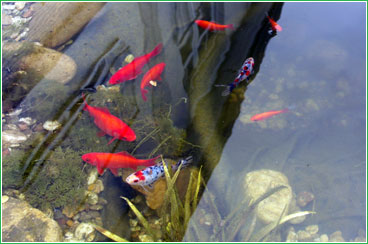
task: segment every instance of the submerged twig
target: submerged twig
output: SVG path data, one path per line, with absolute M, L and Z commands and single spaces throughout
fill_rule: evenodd
M 154 155 L 165 142 L 166 144 L 166 140 L 167 141 L 173 136 L 169 136 L 163 140 L 163 141 L 150 153 L 149 158 L 153 157 L 151 156 Z
M 136 146 L 132 151 L 131 154 L 133 155 L 136 150 L 137 149 L 145 142 L 147 141 L 149 137 L 150 137 L 154 134 L 158 132 L 160 130 L 159 128 L 155 128 L 155 129 L 143 138 Z

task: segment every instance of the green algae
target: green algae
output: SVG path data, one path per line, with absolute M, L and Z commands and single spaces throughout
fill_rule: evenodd
M 87 174 L 82 171 L 83 165 L 81 162 L 79 153 L 74 151 L 69 148 L 63 149 L 61 147 L 57 147 L 44 162 L 41 169 L 38 174 L 29 185 L 29 186 L 24 192 L 27 201 L 33 206 L 42 209 L 50 207 L 53 208 L 59 208 L 68 205 L 75 205 L 85 200 L 84 191 L 85 193 Z

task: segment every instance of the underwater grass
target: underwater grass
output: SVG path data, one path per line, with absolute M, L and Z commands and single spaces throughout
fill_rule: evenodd
M 173 174 L 170 166 L 169 168 L 162 157 L 164 169 L 165 177 L 167 184 L 167 189 L 164 196 L 164 202 L 160 209 L 161 215 L 163 222 L 161 229 L 164 241 L 180 241 L 184 238 L 185 231 L 191 216 L 195 210 L 197 205 L 197 201 L 201 183 L 201 168 L 198 174 L 198 179 L 195 185 L 195 190 L 193 198 L 191 198 L 192 188 L 194 184 L 194 173 L 191 172 L 184 203 L 184 205 L 180 199 L 178 191 L 176 188 L 175 183 L 180 173 L 182 165 L 180 165 L 175 174 Z M 151 237 L 157 242 L 157 237 L 150 226 L 148 222 L 134 204 L 130 202 L 127 198 L 121 197 L 127 202 L 129 206 L 135 214 L 140 222 Z
M 90 224 L 98 231 L 105 236 L 117 242 L 129 242 L 129 241 L 109 231 L 100 226 L 97 225 L 93 223 L 88 223 Z

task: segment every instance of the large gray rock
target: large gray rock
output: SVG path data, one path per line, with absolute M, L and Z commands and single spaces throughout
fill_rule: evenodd
M 7 242 L 62 242 L 62 231 L 58 224 L 54 220 L 47 217 L 44 213 L 37 209 L 33 208 L 26 202 L 15 198 L 3 196 L 4 200 L 9 199 L 6 201 L 2 201 L 2 241 Z
M 61 45 L 70 39 L 84 27 L 97 13 L 101 9 L 105 3 L 97 3 L 99 2 L 91 3 L 75 3 L 69 2 L 59 3 L 46 2 L 48 3 L 36 3 L 34 6 L 35 12 L 29 26 L 29 33 L 26 40 L 37 41 L 48 47 L 53 47 Z

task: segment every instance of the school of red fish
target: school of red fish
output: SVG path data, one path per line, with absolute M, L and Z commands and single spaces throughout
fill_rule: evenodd
M 102 136 L 108 135 L 112 137 L 108 143 L 109 144 L 116 140 L 121 140 L 131 142 L 136 140 L 136 135 L 133 129 L 116 116 L 112 115 L 108 109 L 104 107 L 95 107 L 88 105 L 84 94 L 82 92 L 82 96 L 84 105 L 83 110 L 88 112 L 90 116 L 94 118 L 94 123 L 100 130 L 97 135 Z M 149 167 L 155 165 L 157 160 L 162 156 L 160 155 L 150 159 L 138 159 L 134 157 L 126 151 L 115 153 L 95 152 L 87 153 L 82 156 L 83 161 L 96 167 L 99 174 L 102 175 L 105 169 L 109 169 L 117 177 L 119 168 L 131 168 L 136 171 L 138 166 L 142 166 Z M 152 51 L 144 55 L 134 58 L 131 62 L 124 66 L 114 73 L 108 81 L 108 85 L 116 85 L 128 81 L 136 79 L 139 75 L 143 73 L 143 67 L 155 57 L 159 55 L 163 48 L 163 44 L 159 43 Z M 140 87 L 141 95 L 143 100 L 147 102 L 147 87 L 156 86 L 156 81 L 162 81 L 162 77 L 166 64 L 162 62 L 155 65 L 146 72 L 141 80 Z M 223 97 L 229 95 L 232 91 L 242 80 L 248 80 L 254 71 L 255 60 L 251 57 L 245 60 L 235 79 L 231 84 L 227 85 L 227 89 L 222 93 Z M 203 29 L 211 31 L 224 31 L 227 29 L 234 30 L 233 24 L 220 24 L 204 20 L 195 20 L 194 23 Z M 251 121 L 259 121 L 267 119 L 278 114 L 284 113 L 290 110 L 286 108 L 278 111 L 270 111 L 258 114 L 251 117 Z M 269 22 L 272 32 L 282 31 L 282 27 L 267 14 L 266 15 Z M 139 182 L 140 185 L 152 184 L 157 177 L 153 178 L 149 181 Z M 137 184 L 137 181 L 127 180 L 128 183 Z M 159 167 L 161 173 L 162 169 Z

